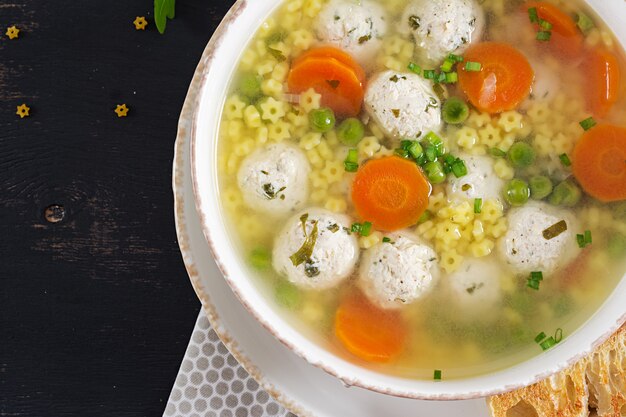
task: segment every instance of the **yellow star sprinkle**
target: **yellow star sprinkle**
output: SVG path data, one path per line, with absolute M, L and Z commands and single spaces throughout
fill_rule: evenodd
M 118 117 L 126 117 L 128 113 L 129 109 L 126 105 L 127 104 L 120 104 L 122 105 L 117 105 L 115 110 L 114 110 Z
M 136 30 L 145 30 L 146 27 L 148 23 L 144 16 L 137 16 L 135 20 L 133 22 L 135 26 Z
M 15 25 L 8 28 L 7 27 L 6 35 L 10 38 L 8 39 L 13 39 L 18 38 L 20 30 L 19 30 Z
M 20 118 L 28 117 L 29 115 L 30 107 L 29 107 L 25 104 L 21 104 L 23 105 L 17 106 L 17 110 L 16 114 L 20 116 Z

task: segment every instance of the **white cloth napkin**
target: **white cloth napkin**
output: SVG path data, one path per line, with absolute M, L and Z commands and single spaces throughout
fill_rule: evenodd
M 229 352 L 212 328 L 203 311 L 201 310 L 164 413 L 164 417 L 264 417 L 268 416 L 285 417 L 296 417 L 271 398 L 245 370 Z

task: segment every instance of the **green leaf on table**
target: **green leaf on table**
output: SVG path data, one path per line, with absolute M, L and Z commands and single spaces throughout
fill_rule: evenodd
M 159 33 L 163 34 L 166 27 L 167 19 L 173 19 L 175 16 L 175 0 L 154 0 L 154 15 L 155 23 L 159 32 Z

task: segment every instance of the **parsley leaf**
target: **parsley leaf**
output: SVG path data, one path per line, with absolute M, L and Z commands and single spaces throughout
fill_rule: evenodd
M 159 32 L 159 33 L 163 34 L 166 27 L 167 19 L 173 19 L 175 16 L 175 0 L 154 0 L 154 15 L 155 23 Z

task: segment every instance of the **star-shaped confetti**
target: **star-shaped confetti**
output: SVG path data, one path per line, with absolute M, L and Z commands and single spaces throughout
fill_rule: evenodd
M 20 116 L 20 118 L 28 117 L 29 116 L 30 106 L 29 108 L 26 104 L 22 104 L 22 105 L 17 106 L 17 110 L 16 114 Z
M 133 22 L 135 26 L 136 30 L 145 30 L 146 27 L 148 23 L 145 17 L 141 16 L 137 16 L 135 20 Z
M 20 30 L 19 30 L 15 25 L 8 28 L 7 29 L 6 34 L 9 38 L 10 39 L 14 39 L 18 38 Z
M 126 105 L 127 104 L 120 104 L 122 105 L 117 105 L 115 110 L 114 110 L 118 117 L 126 117 L 128 113 L 129 109 Z

